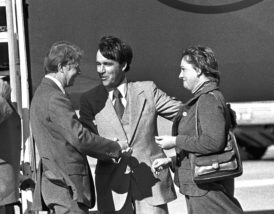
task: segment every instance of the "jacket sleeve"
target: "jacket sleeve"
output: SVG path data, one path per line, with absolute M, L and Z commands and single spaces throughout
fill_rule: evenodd
M 167 119 L 172 120 L 176 115 L 182 104 L 182 102 L 177 100 L 176 99 L 176 98 L 168 96 L 167 94 L 158 88 L 157 87 L 154 83 L 152 83 L 152 87 L 153 91 L 154 101 L 156 108 L 158 114 L 163 117 Z
M 85 94 L 81 96 L 80 101 L 80 110 L 79 112 L 80 116 L 80 120 L 84 127 L 86 127 L 90 131 L 94 133 L 98 134 L 98 131 L 94 123 L 95 123 L 95 120 L 93 110 L 89 103 L 88 104 L 88 100 Z
M 119 158 L 120 154 L 121 147 L 117 142 L 109 140 L 92 133 L 86 128 L 82 125 L 77 116 L 69 99 L 65 96 L 60 96 L 54 95 L 50 97 L 49 107 L 49 118 L 56 126 L 58 130 L 66 140 L 70 144 L 83 154 L 98 158 Z
M 0 124 L 4 121 L 12 114 L 13 110 L 12 108 L 6 99 L 1 96 L 0 97 Z
M 199 137 L 196 133 L 194 136 L 184 135 L 178 135 L 176 138 L 176 152 L 180 153 L 179 152 L 183 150 L 194 153 L 206 154 L 218 152 L 224 148 L 226 142 L 225 129 L 226 123 L 225 118 L 224 109 L 222 105 L 213 95 L 209 94 L 205 94 L 200 97 L 198 103 L 198 123 Z M 194 120 L 196 124 L 196 119 Z

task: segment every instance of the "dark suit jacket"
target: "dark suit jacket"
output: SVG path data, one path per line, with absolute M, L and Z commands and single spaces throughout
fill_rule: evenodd
M 176 198 L 172 180 L 169 170 L 164 170 L 159 176 L 155 176 L 151 170 L 151 164 L 157 158 L 165 157 L 165 154 L 155 142 L 154 136 L 158 135 L 157 124 L 157 116 L 160 115 L 168 119 L 173 119 L 182 103 L 175 100 L 156 87 L 154 83 L 150 81 L 144 82 L 129 82 L 127 93 L 127 108 L 129 108 L 129 130 L 127 136 L 116 114 L 113 106 L 104 87 L 101 85 L 83 94 L 81 98 L 80 113 L 80 120 L 88 127 L 92 129 L 96 126 L 100 135 L 111 139 L 117 137 L 122 140 L 127 140 L 128 145 L 120 145 L 123 147 L 131 146 L 133 150 L 132 158 L 123 159 L 117 164 L 104 161 L 98 161 L 96 168 L 96 183 L 98 202 L 98 209 L 101 211 L 107 211 L 120 210 L 125 202 L 129 188 L 131 178 L 137 186 L 139 200 L 145 199 L 149 204 L 158 205 L 166 203 Z M 132 171 L 128 174 L 124 174 L 128 167 Z
M 234 179 L 206 184 L 197 185 L 193 180 L 189 153 L 209 154 L 221 151 L 225 146 L 226 142 L 226 138 L 230 125 L 229 115 L 224 105 L 225 101 L 223 96 L 214 82 L 208 82 L 194 95 L 194 97 L 190 100 L 181 108 L 176 117 L 173 124 L 173 135 L 177 136 L 176 141 L 177 165 L 175 173 L 175 182 L 180 189 L 180 193 L 191 196 L 201 196 L 206 194 L 211 189 L 218 188 L 222 191 L 224 187 L 227 193 L 233 194 L 234 185 L 232 180 Z M 199 137 L 196 133 L 196 112 L 197 102 L 198 104 L 197 112 L 198 118 L 198 127 Z M 212 92 L 221 99 L 217 99 L 211 92 Z
M 0 206 L 16 202 L 19 200 L 19 174 L 20 162 L 21 140 L 21 121 L 19 116 L 16 111 L 10 103 L 2 97 L 0 97 L 0 159 L 0 202 Z
M 39 167 L 38 177 L 34 195 L 34 202 L 33 209 L 42 210 L 42 202 L 40 184 L 44 176 L 54 184 L 68 188 L 72 193 L 73 199 L 84 204 L 89 207 L 93 207 L 95 203 L 95 199 L 94 186 L 86 156 L 87 155 L 99 158 L 118 158 L 121 148 L 117 142 L 102 138 L 92 133 L 87 129 L 83 127 L 79 121 L 68 96 L 62 93 L 55 83 L 51 79 L 44 78 L 36 91 L 32 100 L 30 111 L 30 120 L 34 138 L 41 160 Z

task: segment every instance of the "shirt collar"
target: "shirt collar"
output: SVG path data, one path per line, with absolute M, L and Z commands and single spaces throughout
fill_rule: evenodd
M 56 84 L 62 92 L 63 94 L 67 94 L 66 93 L 60 81 L 55 78 L 52 76 L 48 74 L 49 75 L 45 75 L 45 78 L 51 79 L 52 81 L 56 83 Z
M 120 92 L 122 96 L 122 98 L 126 98 L 127 92 L 127 79 L 125 78 L 120 85 L 116 87 Z M 113 95 L 114 89 L 112 89 L 108 91 L 110 100 L 113 101 Z

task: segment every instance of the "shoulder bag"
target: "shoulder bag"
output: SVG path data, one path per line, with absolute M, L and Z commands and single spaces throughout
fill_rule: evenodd
M 240 157 L 239 151 L 235 136 L 231 129 L 227 136 L 227 143 L 225 147 L 221 152 L 217 153 L 204 155 L 200 154 L 190 153 L 190 159 L 193 172 L 193 179 L 195 183 L 204 183 L 227 179 L 236 177 L 241 175 L 243 171 L 241 158 Z M 198 125 L 198 102 L 197 100 L 195 116 L 196 124 L 196 135 L 199 136 Z M 215 98 L 219 100 L 213 92 L 211 92 L 215 97 Z M 228 110 L 226 104 L 225 105 L 226 111 Z

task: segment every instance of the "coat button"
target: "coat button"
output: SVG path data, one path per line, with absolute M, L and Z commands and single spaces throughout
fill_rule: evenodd
M 187 112 L 183 112 L 182 114 L 184 117 L 187 116 Z

